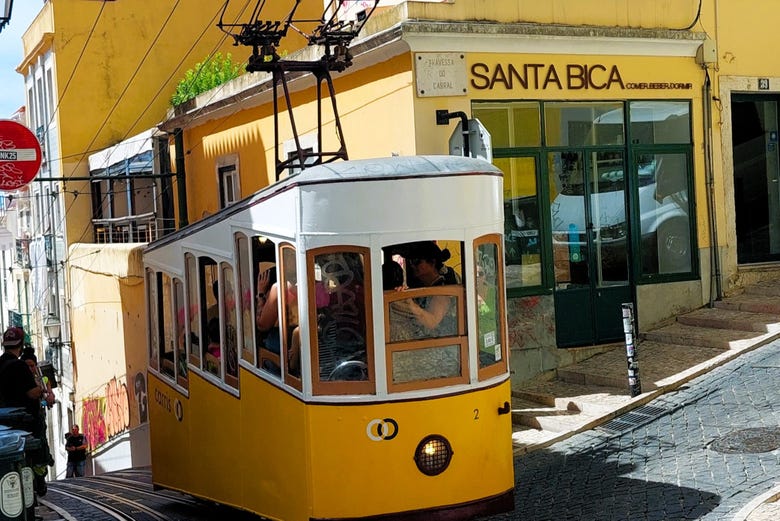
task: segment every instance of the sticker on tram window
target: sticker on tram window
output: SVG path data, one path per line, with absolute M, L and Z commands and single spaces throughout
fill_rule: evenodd
M 373 419 L 367 424 L 366 431 L 367 436 L 373 441 L 390 441 L 396 437 L 399 429 L 398 424 L 393 418 L 385 418 L 383 419 Z
M 494 348 L 495 350 L 495 359 L 496 361 L 500 361 L 502 359 L 502 355 L 501 344 L 496 344 Z
M 484 345 L 487 347 L 493 346 L 495 345 L 497 340 L 495 331 L 491 331 L 485 334 L 484 335 Z

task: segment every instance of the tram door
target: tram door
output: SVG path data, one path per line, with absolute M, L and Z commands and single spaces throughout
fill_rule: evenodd
M 621 303 L 632 301 L 628 265 L 629 242 L 626 206 L 625 156 L 622 150 L 574 150 L 550 152 L 548 156 L 548 169 L 553 200 L 551 206 L 552 246 L 555 278 L 554 293 L 557 346 L 562 347 L 592 345 L 620 340 L 623 336 Z

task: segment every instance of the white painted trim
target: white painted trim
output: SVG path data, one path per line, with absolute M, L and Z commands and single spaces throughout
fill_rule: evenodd
M 482 33 L 421 33 L 405 32 L 401 38 L 410 46 L 412 52 L 453 52 L 476 53 L 584 55 L 617 56 L 694 57 L 702 42 L 698 40 L 686 40 L 642 38 L 582 37 L 524 34 L 511 34 L 489 35 Z

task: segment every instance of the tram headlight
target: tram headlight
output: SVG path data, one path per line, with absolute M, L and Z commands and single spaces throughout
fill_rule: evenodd
M 449 466 L 453 453 L 450 443 L 443 436 L 437 435 L 429 435 L 422 440 L 418 445 L 416 449 L 414 459 L 419 470 L 423 473 L 429 476 L 434 476 L 440 474 Z

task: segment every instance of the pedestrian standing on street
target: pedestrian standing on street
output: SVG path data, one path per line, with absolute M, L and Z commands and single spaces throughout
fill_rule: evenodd
M 27 363 L 19 358 L 22 353 L 25 335 L 24 329 L 18 327 L 9 327 L 3 334 L 2 344 L 4 352 L 0 359 L 0 400 L 5 407 L 17 407 L 24 408 L 28 416 L 21 425 L 15 426 L 30 432 L 34 437 L 40 441 L 40 447 L 31 453 L 30 461 L 34 474 L 34 482 L 35 492 L 40 496 L 44 496 L 47 491 L 45 477 L 48 472 L 47 466 L 53 464 L 46 440 L 46 425 L 41 406 L 41 400 L 45 398 L 44 391 L 28 367 Z
M 68 453 L 68 458 L 66 472 L 66 478 L 79 477 L 83 477 L 85 473 L 85 466 L 87 445 L 84 435 L 80 433 L 78 425 L 73 425 L 70 432 L 66 434 L 66 450 Z
M 44 390 L 37 384 L 33 375 L 24 362 L 19 359 L 22 352 L 25 333 L 21 327 L 9 327 L 3 334 L 2 344 L 4 352 L 0 358 L 0 396 L 3 400 L 3 407 L 23 407 L 31 414 L 36 416 L 40 408 L 40 400 Z

